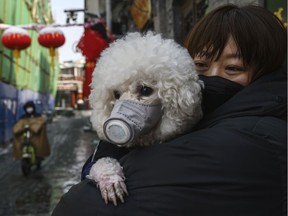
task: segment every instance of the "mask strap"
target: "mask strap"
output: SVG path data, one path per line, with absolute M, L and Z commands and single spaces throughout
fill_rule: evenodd
M 97 141 L 96 144 L 93 154 L 92 159 L 91 157 L 91 162 L 93 162 L 97 151 L 99 146 L 99 144 L 103 141 L 99 140 L 101 141 Z

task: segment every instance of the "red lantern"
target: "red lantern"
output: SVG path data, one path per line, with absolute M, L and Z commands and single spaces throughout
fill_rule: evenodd
M 84 33 L 79 42 L 77 45 L 78 50 L 79 49 L 89 62 L 91 61 L 93 62 L 97 60 L 101 53 L 108 45 L 108 43 L 98 32 L 91 29 L 89 25 L 88 27 L 85 27 L 85 29 Z
M 65 43 L 65 37 L 62 31 L 61 30 L 54 27 L 48 27 L 41 29 L 39 33 L 38 40 L 39 44 L 47 48 L 49 48 L 49 52 L 52 59 L 52 62 L 51 62 L 53 69 L 54 67 L 54 61 L 53 61 L 55 54 L 55 49 L 61 46 Z
M 90 25 L 86 25 L 84 33 L 79 42 L 77 45 L 77 47 L 85 57 L 86 61 L 85 70 L 85 78 L 83 86 L 83 95 L 84 99 L 88 98 L 90 94 L 90 85 L 92 78 L 92 74 L 98 58 L 103 50 L 109 45 L 107 40 L 102 37 L 100 33 L 99 34 L 96 30 L 92 30 Z
M 31 39 L 28 33 L 25 29 L 18 27 L 10 27 L 3 32 L 1 40 L 2 40 L 2 44 L 7 48 L 13 50 L 13 55 L 16 60 L 16 74 L 18 71 L 18 60 L 20 57 L 20 51 L 29 47 L 31 43 Z M 17 74 L 16 77 L 17 79 Z

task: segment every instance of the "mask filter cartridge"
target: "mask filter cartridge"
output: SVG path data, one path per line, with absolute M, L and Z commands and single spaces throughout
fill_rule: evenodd
M 108 141 L 119 146 L 123 146 L 128 143 L 132 141 L 139 136 L 148 132 L 158 123 L 161 118 L 161 104 L 149 105 L 133 101 L 125 100 L 117 100 L 111 113 L 110 117 L 104 122 L 103 129 L 105 135 Z
M 120 120 L 116 119 L 112 119 L 112 120 L 106 122 L 104 126 L 106 134 L 106 138 L 107 136 L 111 142 L 116 143 L 119 145 L 123 144 L 128 143 L 133 136 L 129 127 L 126 123 Z

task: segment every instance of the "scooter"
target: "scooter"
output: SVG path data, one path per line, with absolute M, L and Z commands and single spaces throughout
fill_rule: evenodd
M 36 160 L 35 149 L 32 144 L 31 141 L 31 134 L 30 127 L 29 125 L 25 125 L 24 128 L 24 141 L 22 145 L 22 155 L 21 166 L 22 172 L 24 176 L 28 176 L 29 175 L 31 171 L 31 167 L 36 164 Z

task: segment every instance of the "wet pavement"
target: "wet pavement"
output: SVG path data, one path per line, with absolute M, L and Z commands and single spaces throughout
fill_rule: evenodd
M 89 112 L 80 111 L 75 113 L 75 116 L 69 117 L 60 117 L 54 118 L 53 122 L 48 124 L 47 129 L 49 141 L 51 149 L 51 155 L 43 161 L 42 168 L 40 171 L 33 170 L 28 177 L 23 177 L 20 166 L 20 161 L 13 161 L 11 155 L 12 149 L 10 145 L 4 149 L 0 149 L 0 216 L 50 216 L 54 208 L 63 194 L 69 190 L 71 186 L 80 181 L 80 175 L 82 166 L 93 150 L 97 136 L 95 131 L 87 131 L 82 128 L 89 126 Z

